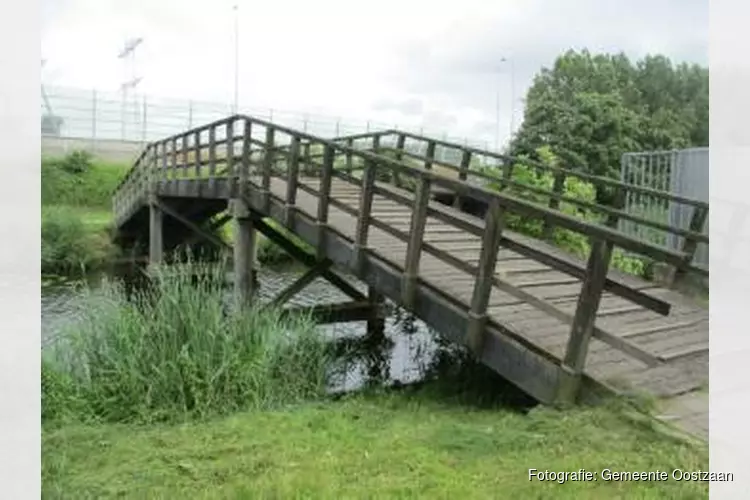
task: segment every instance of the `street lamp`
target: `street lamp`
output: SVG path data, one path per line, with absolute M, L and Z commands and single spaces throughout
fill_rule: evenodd
M 514 117 L 515 95 L 515 72 L 513 59 L 508 57 L 502 57 L 499 62 L 508 63 L 509 65 L 510 79 L 510 108 L 509 131 L 509 140 L 511 140 L 514 130 Z M 496 93 L 496 132 L 495 149 L 499 151 L 500 119 L 500 89 L 498 85 Z

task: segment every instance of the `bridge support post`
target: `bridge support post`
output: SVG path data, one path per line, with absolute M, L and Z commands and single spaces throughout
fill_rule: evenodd
M 256 236 L 253 219 L 251 218 L 250 211 L 244 200 L 234 199 L 231 202 L 231 210 L 235 223 L 234 250 L 234 294 L 236 302 L 242 307 L 250 304 L 254 292 L 255 282 L 254 268 Z
M 556 399 L 559 405 L 573 404 L 577 398 L 591 338 L 594 331 L 595 322 L 612 254 L 613 245 L 610 241 L 598 240 L 593 243 L 588 260 L 586 275 L 579 297 L 577 306 L 565 355 L 560 368 L 558 389 Z
M 381 313 L 383 304 L 385 299 L 383 295 L 378 292 L 375 288 L 370 286 L 368 290 L 369 316 L 367 322 L 367 329 L 366 334 L 368 338 L 375 339 L 382 339 L 385 334 L 385 319 Z
M 163 213 L 157 197 L 152 194 L 149 200 L 149 265 L 158 265 L 162 263 L 163 259 Z

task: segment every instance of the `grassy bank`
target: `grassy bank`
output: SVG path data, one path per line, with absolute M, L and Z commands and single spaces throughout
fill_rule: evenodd
M 81 152 L 76 152 L 62 158 L 44 158 L 41 165 L 42 209 L 42 261 L 42 273 L 75 274 L 97 269 L 117 253 L 111 242 L 111 193 L 128 168 L 126 164 L 101 161 Z
M 238 413 L 225 418 L 174 425 L 75 425 L 43 431 L 43 486 L 46 498 L 323 498 L 459 498 L 682 499 L 708 498 L 708 485 L 694 482 L 604 482 L 601 477 L 595 482 L 542 483 L 529 480 L 528 469 L 571 471 L 581 468 L 598 472 L 606 468 L 619 471 L 686 470 L 708 469 L 707 451 L 671 440 L 631 420 L 621 407 L 580 408 L 563 413 L 545 408 L 534 409 L 526 415 L 504 408 L 483 409 L 437 401 L 428 394 L 376 394 L 353 396 L 337 402 L 310 403 L 290 408 Z
M 82 152 L 75 152 L 63 158 L 44 158 L 41 165 L 42 195 L 42 272 L 48 274 L 62 274 L 67 275 L 96 270 L 116 255 L 117 249 L 112 245 L 111 231 L 112 227 L 111 196 L 120 180 L 131 167 L 127 164 L 102 161 Z M 270 265 L 280 265 L 290 263 L 294 259 L 260 234 L 258 250 L 259 263 Z M 222 235 L 231 242 L 231 224 L 227 224 Z M 299 247 L 307 248 L 301 240 L 296 240 Z
M 459 356 L 463 363 L 440 358 L 431 373 L 435 378 L 420 388 L 387 392 L 381 389 L 337 399 L 326 394 L 327 382 L 338 366 L 332 351 L 305 317 L 281 319 L 274 311 L 239 311 L 226 302 L 219 285 L 222 275 L 217 267 L 191 265 L 159 275 L 151 288 L 130 295 L 114 282 L 83 300 L 77 325 L 44 354 L 42 378 L 42 474 L 44 498 L 445 498 L 494 498 L 517 495 L 528 498 L 706 498 L 706 484 L 682 482 L 639 482 L 541 483 L 529 480 L 528 469 L 571 471 L 578 469 L 636 471 L 708 468 L 707 450 L 670 438 L 618 400 L 603 406 L 560 411 L 534 406 L 490 371 Z

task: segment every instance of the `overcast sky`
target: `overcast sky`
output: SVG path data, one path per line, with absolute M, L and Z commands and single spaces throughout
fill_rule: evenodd
M 462 0 L 458 2 L 387 0 L 360 2 L 337 0 L 215 0 L 210 2 L 194 0 L 42 0 L 42 57 L 48 60 L 42 74 L 46 84 L 116 91 L 129 74 L 117 55 L 128 37 L 141 36 L 145 41 L 136 51 L 137 75 L 144 77 L 138 89 L 146 94 L 230 103 L 234 95 L 234 3 L 239 5 L 239 98 L 241 107 L 276 108 L 408 125 L 422 125 L 458 136 L 495 141 L 498 92 L 500 108 L 500 143 L 506 142 L 511 118 L 511 87 L 515 88 L 514 120 L 517 128 L 523 116 L 523 97 L 534 75 L 564 50 L 587 48 L 593 51 L 624 52 L 633 57 L 662 52 L 677 61 L 708 63 L 708 0 Z

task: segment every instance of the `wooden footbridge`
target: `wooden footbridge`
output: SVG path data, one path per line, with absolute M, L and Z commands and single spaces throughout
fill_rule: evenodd
M 709 241 L 701 232 L 708 213 L 707 203 L 530 161 L 524 163 L 554 176 L 551 190 L 524 186 L 514 176 L 514 159 L 490 152 L 394 130 L 328 140 L 248 116 L 233 116 L 148 145 L 113 195 L 116 226 L 123 242 L 136 246 L 142 241 L 151 263 L 166 261 L 173 249 L 201 238 L 226 247 L 210 230 L 234 218 L 235 236 L 233 247 L 234 286 L 238 301 L 247 302 L 252 299 L 255 235 L 258 230 L 294 253 L 294 245 L 268 221 L 272 219 L 315 249 L 314 254 L 295 253 L 310 269 L 297 284 L 297 288 L 321 275 L 359 301 L 364 297 L 336 272 L 337 268 L 367 283 L 370 289 L 402 305 L 452 341 L 468 345 L 478 359 L 543 403 L 568 402 L 610 390 L 638 390 L 676 401 L 708 386 L 708 309 L 672 289 L 611 269 L 614 247 L 669 266 L 676 282 L 691 276 L 706 277 L 709 272 L 691 264 L 695 248 Z M 622 208 L 629 193 L 694 207 L 690 227 L 680 228 L 644 218 Z M 680 237 L 684 244 L 679 252 L 632 238 L 616 229 L 620 218 Z M 563 195 L 566 178 L 577 177 L 609 193 L 614 202 L 606 206 Z M 582 234 L 591 242 L 587 260 L 571 256 L 547 241 L 560 231 Z M 673 410 L 684 427 L 707 433 L 707 398 L 705 407 Z M 520 235 L 506 228 L 512 217 L 543 224 L 541 239 Z M 566 206 L 576 206 L 601 216 L 597 223 L 562 210 Z M 495 162 L 496 169 L 475 169 L 478 160 Z M 533 200 L 515 193 L 513 187 L 523 187 Z M 437 160 L 451 153 L 457 161 Z M 293 290 L 276 300 L 281 304 Z M 472 213 L 460 210 L 472 204 Z

